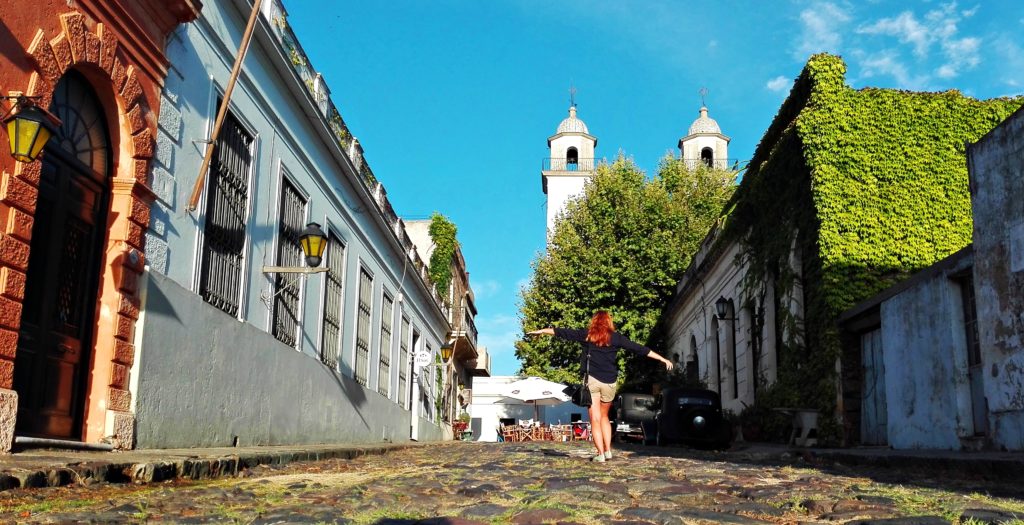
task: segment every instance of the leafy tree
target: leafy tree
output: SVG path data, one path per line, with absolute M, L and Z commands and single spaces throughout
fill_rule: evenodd
M 435 246 L 430 258 L 428 272 L 440 295 L 447 301 L 449 287 L 452 277 L 452 262 L 458 243 L 456 239 L 457 227 L 446 217 L 435 211 L 432 216 L 428 231 Z
M 620 155 L 612 164 L 602 163 L 578 200 L 571 201 L 555 225 L 546 252 L 533 261 L 534 275 L 522 294 L 521 321 L 524 331 L 548 326 L 585 327 L 596 309 L 610 310 L 619 332 L 636 341 L 649 344 L 653 329 L 698 246 L 720 214 L 735 185 L 735 172 L 701 168 L 691 169 L 670 155 L 661 160 L 658 176 L 649 180 L 633 161 Z M 580 372 L 579 345 L 550 338 L 518 340 L 515 351 L 521 362 L 521 372 L 563 382 L 577 381 Z M 655 368 L 646 359 L 640 360 L 625 351 L 619 355 L 622 380 L 646 384 L 653 381 Z

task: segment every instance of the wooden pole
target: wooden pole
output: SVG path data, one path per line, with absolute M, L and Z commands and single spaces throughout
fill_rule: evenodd
M 195 211 L 205 182 L 205 178 L 210 166 L 215 145 L 229 106 L 229 101 L 243 63 L 260 10 L 262 0 L 254 0 L 253 8 L 240 44 L 237 56 L 232 69 L 215 122 L 198 176 L 187 207 L 188 212 Z

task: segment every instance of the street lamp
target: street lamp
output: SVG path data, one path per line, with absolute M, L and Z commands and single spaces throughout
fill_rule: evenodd
M 33 162 L 38 156 L 47 141 L 56 133 L 61 121 L 47 111 L 39 107 L 32 99 L 39 98 L 22 95 L 2 97 L 14 101 L 12 108 L 3 118 L 3 123 L 6 125 L 9 137 L 12 157 L 17 161 L 25 163 Z
M 306 228 L 301 233 L 299 239 L 299 243 L 304 255 L 307 265 L 306 267 L 296 267 L 264 266 L 262 271 L 265 273 L 296 273 L 303 274 L 322 273 L 330 270 L 326 267 L 320 268 L 319 266 L 322 261 L 322 256 L 326 247 L 326 235 L 322 230 L 319 224 L 312 222 L 307 224 Z
M 441 345 L 440 350 L 442 360 L 446 365 L 451 358 L 454 351 L 454 342 L 450 342 Z
M 735 325 L 737 320 L 733 308 L 733 300 L 721 296 L 715 303 L 717 316 L 721 320 L 727 320 L 731 322 L 731 337 L 732 377 L 732 390 L 734 398 L 738 397 L 738 376 L 737 353 L 735 333 Z

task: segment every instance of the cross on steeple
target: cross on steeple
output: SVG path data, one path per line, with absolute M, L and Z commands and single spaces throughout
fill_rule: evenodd
M 701 95 L 702 106 L 706 106 L 705 99 L 706 96 L 709 90 L 705 87 L 701 87 L 699 91 L 700 97 Z
M 575 99 L 575 95 L 577 91 L 574 85 L 572 83 L 571 86 L 569 90 L 568 90 L 570 94 L 570 104 L 571 108 L 576 106 Z

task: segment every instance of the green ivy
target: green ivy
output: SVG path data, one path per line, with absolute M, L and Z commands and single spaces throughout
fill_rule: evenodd
M 1024 98 L 999 98 L 980 102 L 955 91 L 923 93 L 871 88 L 854 90 L 845 83 L 846 64 L 837 56 L 822 54 L 810 58 L 758 147 L 731 204 L 722 241 L 740 242 L 748 269 L 744 288 L 748 299 L 766 297 L 766 282 L 773 285 L 780 337 L 777 382 L 759 392 L 758 403 L 770 406 L 807 406 L 828 414 L 836 412 L 837 390 L 836 360 L 842 355 L 837 320 L 840 313 L 971 243 L 972 221 L 964 144 L 976 141 L 1024 103 Z M 821 417 L 821 431 L 825 440 L 837 441 L 842 430 L 835 418 Z M 791 296 L 803 301 L 804 319 L 794 319 L 782 301 Z
M 453 258 L 458 244 L 456 238 L 457 228 L 449 219 L 439 213 L 435 212 L 432 216 L 428 231 L 435 246 L 429 262 L 429 274 L 442 298 L 447 300 L 449 287 L 451 282 Z

